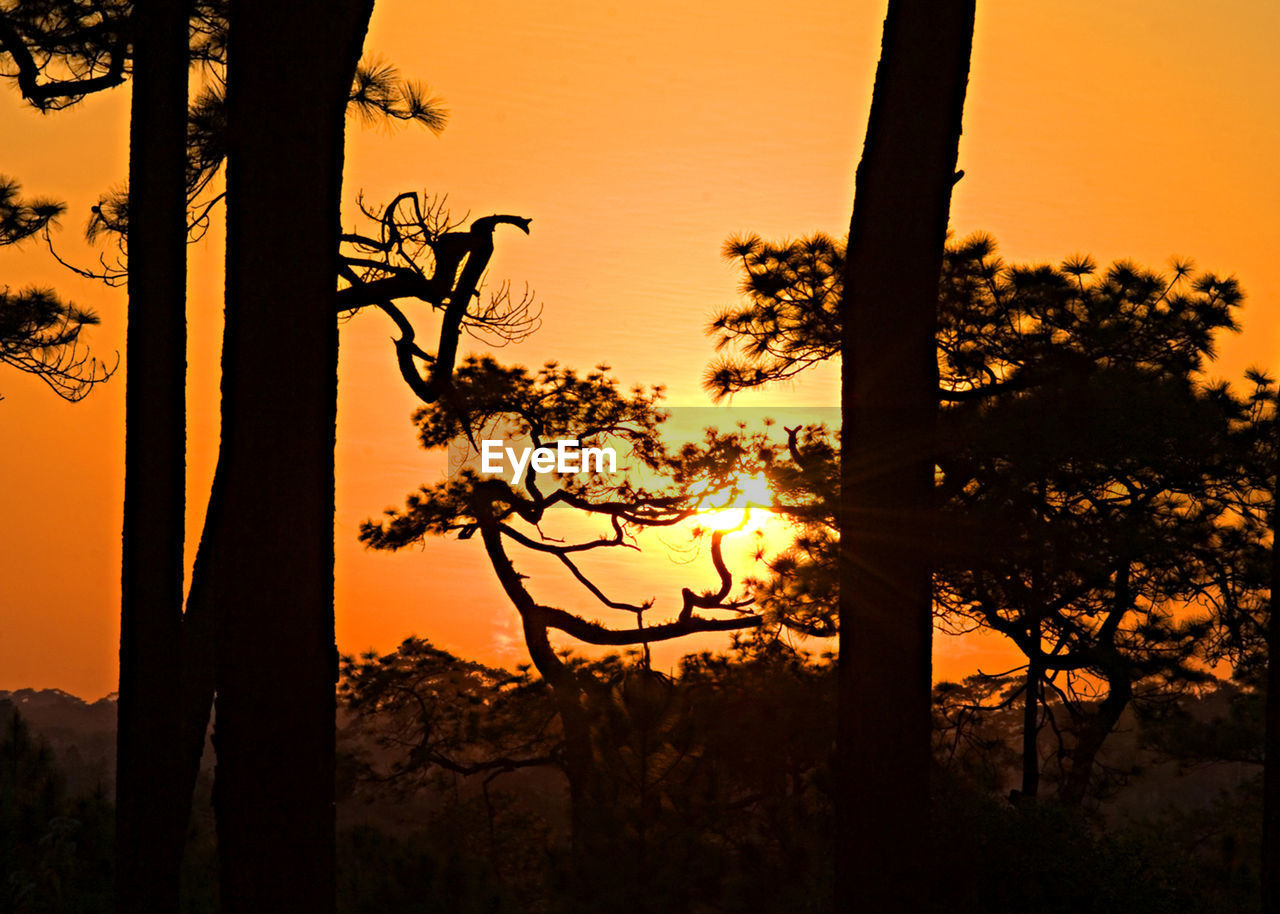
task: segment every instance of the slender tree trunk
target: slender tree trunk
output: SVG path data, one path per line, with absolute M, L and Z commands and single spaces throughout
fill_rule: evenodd
M 135 4 L 130 152 L 128 249 L 129 269 L 126 404 L 126 468 L 122 561 L 122 590 L 116 798 L 116 847 L 118 911 L 164 914 L 178 910 L 181 864 L 192 790 L 174 753 L 181 711 L 177 697 L 181 668 L 180 638 L 184 569 L 185 439 L 186 126 L 188 54 L 188 4 L 139 0 Z
M 576 679 L 576 674 L 555 657 L 555 666 L 538 664 L 536 658 L 553 655 L 546 627 L 531 619 L 524 621 L 525 638 L 539 671 L 550 684 L 563 731 L 563 765 L 570 792 L 571 843 L 579 882 L 575 897 L 567 900 L 585 909 L 600 901 L 597 891 L 583 886 L 597 883 L 602 862 L 607 870 L 609 863 L 600 859 L 603 848 L 615 851 L 619 848 L 611 816 L 612 806 L 607 799 L 593 745 L 589 706 L 591 698 Z
M 1270 608 L 1267 631 L 1267 669 L 1264 748 L 1262 860 L 1261 874 L 1263 914 L 1280 914 L 1280 661 L 1280 618 L 1275 609 L 1280 596 L 1280 521 L 1280 414 L 1275 419 L 1274 443 L 1275 449 L 1275 478 L 1273 491 Z
M 1024 710 L 1023 733 L 1021 799 L 1034 800 L 1037 796 L 1040 776 L 1038 742 L 1041 681 L 1043 673 L 1043 657 L 1041 651 L 1041 620 L 1034 616 L 1031 626 L 1031 651 L 1028 664 Z
M 563 730 L 563 768 L 569 785 L 571 842 L 575 878 L 571 897 L 564 899 L 568 910 L 586 912 L 605 908 L 618 911 L 616 878 L 611 881 L 608 875 L 615 870 L 621 846 L 610 800 L 593 744 L 590 706 L 591 700 L 574 672 L 556 654 L 550 642 L 548 628 L 540 621 L 536 607 L 530 601 L 521 607 L 525 641 L 536 669 L 550 685 Z
M 938 286 L 967 83 L 975 0 L 890 0 L 850 229 L 843 310 L 842 451 L 839 702 L 836 765 L 837 815 L 836 910 L 907 911 L 923 909 L 928 859 L 921 850 L 929 835 L 929 800 L 932 601 L 930 547 L 934 475 L 933 440 L 937 399 L 936 333 Z
M 602 771 L 593 746 L 591 698 L 573 670 L 555 653 L 540 609 L 526 589 L 505 552 L 497 526 L 490 521 L 481 523 L 480 535 L 499 581 L 521 616 L 525 642 L 535 668 L 551 688 L 563 731 L 563 766 L 570 789 L 570 821 L 574 874 L 570 897 L 564 899 L 568 910 L 586 912 L 601 910 L 626 911 L 639 902 L 630 893 L 620 891 L 616 865 L 623 848 L 616 813 L 617 794 L 608 784 L 608 775 Z
M 336 652 L 333 623 L 333 514 L 337 349 L 335 305 L 345 106 L 373 0 L 340 0 L 321 9 L 302 0 L 233 0 L 230 13 L 227 303 L 223 360 L 223 421 L 219 510 L 237 526 L 237 538 L 217 538 L 211 598 L 218 609 L 216 792 L 223 911 L 321 914 L 334 911 L 334 769 Z

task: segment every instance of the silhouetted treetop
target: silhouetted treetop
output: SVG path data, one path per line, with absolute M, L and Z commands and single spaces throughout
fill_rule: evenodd
M 551 362 L 534 372 L 520 366 L 504 366 L 487 356 L 466 358 L 453 376 L 456 399 L 465 405 L 472 430 L 518 440 L 526 436 L 535 447 L 575 438 L 581 447 L 615 445 L 631 455 L 637 468 L 655 472 L 647 488 L 626 471 L 612 477 L 594 473 L 557 479 L 549 492 L 530 466 L 522 480 L 508 482 L 500 477 L 481 477 L 468 470 L 411 496 L 404 511 L 388 510 L 382 523 L 367 522 L 361 526 L 361 540 L 375 549 L 399 549 L 429 534 L 457 533 L 468 538 L 482 523 L 495 524 L 526 546 L 563 553 L 625 543 L 628 526 L 670 526 L 694 515 L 698 501 L 658 474 L 672 462 L 657 432 L 666 415 L 656 408 L 660 390 L 638 388 L 625 394 L 603 365 L 584 375 Z M 537 525 L 550 508 L 561 504 L 604 517 L 613 528 L 613 534 L 585 544 L 538 543 L 508 524 L 514 519 Z M 421 442 L 425 448 L 447 447 L 465 434 L 452 402 L 436 401 L 415 412 Z
M 521 366 L 504 366 L 490 356 L 468 356 L 454 373 L 454 387 L 458 397 L 465 402 L 474 428 L 485 428 L 500 422 L 505 433 L 517 436 L 528 435 L 536 447 L 575 435 L 581 443 L 593 443 L 615 437 L 648 466 L 654 466 L 665 453 L 655 431 L 666 416 L 657 407 L 663 389 L 659 386 L 622 391 L 605 364 L 583 373 L 550 361 L 535 371 Z M 444 447 L 463 433 L 457 416 L 446 406 L 436 403 L 421 407 L 413 416 L 419 427 L 419 440 L 424 448 Z
M 1189 261 L 1175 261 L 1167 275 L 1121 261 L 1100 273 L 1090 257 L 1072 257 L 1058 265 L 1009 266 L 998 257 L 991 237 L 979 234 L 947 247 L 939 289 L 939 399 L 952 403 L 1037 383 L 1043 373 L 1083 369 L 1088 365 L 1125 364 L 1174 375 L 1199 371 L 1214 354 L 1214 332 L 1238 329 L 1231 314 L 1243 297 L 1236 279 L 1196 272 Z M 755 236 L 731 239 L 724 253 L 742 264 L 744 304 L 719 311 L 708 329 L 719 349 L 734 350 L 710 366 L 704 383 L 717 397 L 791 378 L 810 366 L 839 355 L 840 324 L 836 307 L 842 293 L 843 246 L 820 234 L 799 241 L 770 244 Z

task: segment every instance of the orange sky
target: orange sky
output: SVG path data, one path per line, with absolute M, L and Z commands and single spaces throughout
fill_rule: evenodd
M 624 382 L 664 382 L 674 404 L 704 405 L 699 375 L 713 351 L 702 331 L 711 310 L 734 300 L 737 276 L 718 256 L 727 234 L 751 230 L 771 237 L 846 230 L 880 34 L 884 0 L 832 3 L 702 3 L 499 2 L 443 5 L 379 0 L 368 45 L 444 96 L 453 115 L 444 135 L 350 125 L 346 175 L 348 214 L 357 191 L 378 202 L 410 188 L 445 193 L 458 213 L 508 212 L 533 217 L 532 234 L 500 233 L 491 275 L 530 283 L 546 306 L 542 331 L 500 357 L 536 365 L 548 357 L 583 368 L 607 360 Z M 1057 259 L 1079 251 L 1159 265 L 1175 254 L 1240 278 L 1248 294 L 1244 334 L 1224 343 L 1217 373 L 1236 378 L 1247 363 L 1279 364 L 1273 303 L 1280 295 L 1275 206 L 1280 199 L 1280 61 L 1271 48 L 1280 27 L 1280 6 L 1269 2 L 981 0 L 952 227 L 993 232 L 1009 260 Z M 0 372 L 0 688 L 59 687 L 92 698 L 115 689 L 124 373 L 80 404 L 65 405 L 32 378 L 1 368 Z M 389 648 L 413 631 L 467 656 L 508 663 L 523 659 L 513 613 L 499 594 L 477 543 L 438 542 L 400 554 L 365 553 L 353 538 L 358 523 L 440 473 L 441 461 L 418 450 L 408 418 L 415 402 L 396 375 L 385 320 L 369 313 L 343 327 L 338 442 L 337 544 L 338 634 L 342 649 Z M 11 87 L 0 96 L 0 172 L 71 204 L 59 244 L 83 261 L 90 255 L 77 239 L 90 203 L 126 175 L 128 91 L 91 98 L 76 110 L 43 117 L 25 110 Z M 215 455 L 221 234 L 192 247 L 190 476 L 193 544 Z M 49 283 L 103 316 L 91 339 L 101 354 L 123 349 L 125 294 L 73 279 L 30 245 L 0 254 L 0 283 Z M 609 579 L 622 598 L 652 596 L 657 568 L 679 589 L 691 570 L 657 555 L 642 567 L 611 560 Z M 786 390 L 740 399 L 738 405 L 836 404 L 835 372 L 827 369 Z M 994 656 L 988 645 L 939 641 L 936 672 L 953 677 Z M 575 590 L 538 577 L 539 592 L 585 609 Z

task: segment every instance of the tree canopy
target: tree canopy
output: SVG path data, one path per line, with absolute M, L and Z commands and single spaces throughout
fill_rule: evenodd
M 1243 298 L 1237 283 L 1176 261 L 1165 275 L 1122 262 L 1100 272 L 1090 258 L 1074 257 L 1058 265 L 1006 266 L 988 237 L 977 235 L 948 247 L 940 286 L 938 348 L 940 420 L 935 496 L 941 512 L 936 535 L 936 611 L 943 627 L 959 633 L 980 626 L 1009 638 L 1029 659 L 1024 679 L 999 695 L 998 707 L 1029 689 L 1033 707 L 1065 717 L 1051 722 L 1070 760 L 1059 789 L 1076 801 L 1084 795 L 1097 748 L 1131 701 L 1160 700 L 1203 679 L 1209 632 L 1227 610 L 1250 602 L 1259 582 L 1238 572 L 1262 533 L 1257 519 L 1259 402 L 1205 376 L 1219 333 L 1236 329 L 1234 314 Z M 732 239 L 725 250 L 744 270 L 744 305 L 719 312 L 709 330 L 728 352 L 708 373 L 708 387 L 722 395 L 794 377 L 810 365 L 839 355 L 837 314 L 842 254 L 839 245 L 821 236 L 772 245 L 756 237 Z M 835 632 L 833 514 L 828 510 L 809 517 L 791 549 L 777 558 L 755 592 L 777 621 L 810 635 Z M 768 469 L 780 506 L 811 508 L 837 499 L 829 483 L 816 499 L 812 482 L 827 479 L 839 455 L 823 429 L 790 429 L 790 463 Z

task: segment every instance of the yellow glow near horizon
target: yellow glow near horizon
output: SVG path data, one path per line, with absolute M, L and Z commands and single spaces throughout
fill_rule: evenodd
M 732 491 L 720 493 L 708 499 L 710 503 L 706 509 L 699 511 L 696 520 L 698 526 L 706 530 L 754 532 L 764 530 L 776 516 L 770 509 L 774 496 L 763 474 L 739 475 Z

